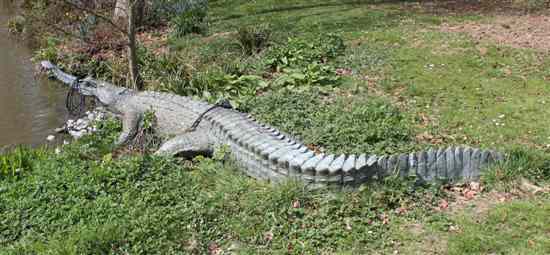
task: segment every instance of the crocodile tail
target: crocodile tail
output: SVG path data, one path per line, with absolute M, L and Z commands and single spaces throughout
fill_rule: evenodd
M 303 181 L 312 187 L 335 186 L 356 186 L 374 179 L 378 179 L 392 175 L 404 177 L 412 176 L 423 182 L 432 182 L 440 180 L 453 181 L 464 179 L 475 179 L 479 177 L 483 169 L 490 164 L 504 160 L 504 154 L 495 151 L 462 146 L 423 150 L 418 152 L 388 155 L 351 154 L 347 155 L 318 154 L 296 139 L 272 127 L 259 123 L 250 115 L 246 116 L 227 109 L 218 109 L 205 118 L 211 121 L 214 125 L 212 130 L 219 132 L 219 136 L 228 138 L 230 146 L 237 161 L 249 175 L 257 178 L 278 181 L 289 178 Z
M 406 154 L 384 155 L 380 156 L 363 154 L 359 155 L 314 155 L 302 156 L 298 155 L 291 164 L 291 171 L 298 172 L 304 180 L 314 183 L 321 184 L 349 186 L 359 185 L 375 178 L 381 178 L 392 175 L 397 175 L 403 177 L 415 177 L 421 182 L 453 181 L 478 178 L 484 168 L 493 163 L 504 161 L 503 153 L 489 150 L 458 146 L 421 151 Z

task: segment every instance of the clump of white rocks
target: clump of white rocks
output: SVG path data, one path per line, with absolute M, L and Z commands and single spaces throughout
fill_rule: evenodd
M 92 111 L 87 111 L 83 117 L 76 119 L 68 119 L 65 124 L 61 127 L 55 129 L 55 133 L 66 133 L 75 139 L 78 139 L 85 135 L 93 133 L 97 131 L 97 123 L 106 119 L 106 115 L 105 111 L 101 108 L 97 108 Z M 48 142 L 52 142 L 57 138 L 53 135 L 51 135 L 46 138 Z

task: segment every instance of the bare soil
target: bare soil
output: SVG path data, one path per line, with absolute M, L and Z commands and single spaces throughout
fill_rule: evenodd
M 550 15 L 534 15 L 506 16 L 500 15 L 494 17 L 490 23 L 469 22 L 456 25 L 442 24 L 441 29 L 446 32 L 455 32 L 466 33 L 472 36 L 475 40 L 482 41 L 488 41 L 516 48 L 523 48 L 534 49 L 539 51 L 550 52 Z
M 549 13 L 550 4 L 550 0 L 429 0 L 423 1 L 403 3 L 403 7 L 417 9 L 426 13 L 438 15 L 470 15 L 475 14 L 479 15 L 516 14 L 516 15 L 529 13 L 534 14 Z

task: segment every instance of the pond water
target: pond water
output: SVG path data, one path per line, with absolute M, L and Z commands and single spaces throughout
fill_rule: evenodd
M 8 35 L 7 22 L 15 13 L 15 7 L 11 4 L 11 0 L 0 0 L 0 148 L 7 146 L 20 144 L 37 145 L 45 143 L 48 135 L 52 134 L 54 129 L 62 124 L 67 115 L 64 105 L 66 89 L 58 83 L 35 77 L 34 72 L 34 66 L 31 62 L 31 51 L 25 43 Z

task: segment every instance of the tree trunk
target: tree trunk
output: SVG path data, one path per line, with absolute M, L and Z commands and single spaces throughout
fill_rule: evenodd
M 129 3 L 129 0 L 117 0 L 116 3 L 114 12 L 114 16 L 113 16 L 115 21 L 120 22 L 127 19 Z
M 128 56 L 128 60 L 130 75 L 130 84 L 133 89 L 139 90 L 143 90 L 143 82 L 140 76 L 137 56 L 136 33 L 136 20 L 137 8 L 140 4 L 136 3 L 142 0 L 135 0 L 133 1 L 129 1 L 127 8 L 128 12 L 128 18 L 127 22 L 128 26 L 127 32 L 128 40 L 127 52 Z
M 126 20 L 129 13 L 129 8 L 127 8 L 131 5 L 135 5 L 136 11 L 134 14 L 135 18 L 135 23 L 137 27 L 141 26 L 143 22 L 145 13 L 145 1 L 143 0 L 117 0 L 116 2 L 114 14 L 114 20 L 117 22 L 127 21 Z

